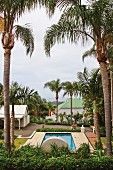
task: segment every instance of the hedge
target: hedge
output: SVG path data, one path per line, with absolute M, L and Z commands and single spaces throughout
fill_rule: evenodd
M 80 132 L 81 131 L 80 128 L 73 129 L 63 128 L 43 128 L 35 130 L 38 132 Z

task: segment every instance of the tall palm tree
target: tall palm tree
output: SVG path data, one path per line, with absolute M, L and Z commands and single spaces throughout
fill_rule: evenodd
M 56 93 L 56 122 L 58 122 L 58 104 L 59 92 L 61 91 L 62 87 L 61 82 L 60 84 L 60 79 L 56 79 L 58 80 L 55 80 L 45 83 L 44 88 L 47 88 L 48 87 L 51 91 Z
M 93 108 L 94 120 L 94 124 L 96 133 L 96 137 L 97 145 L 100 146 L 101 142 L 99 128 L 99 123 L 98 116 L 99 110 L 99 106 L 98 102 L 99 104 L 103 99 L 103 93 L 102 88 L 101 77 L 99 71 L 99 69 L 93 69 L 89 74 L 87 67 L 86 69 L 85 67 L 83 72 L 78 72 L 79 86 L 79 88 L 81 92 L 83 99 L 89 103 L 91 103 Z
M 4 104 L 3 95 L 3 86 L 0 82 L 0 107 Z
M 73 115 L 73 110 L 72 112 L 73 108 L 72 103 L 72 99 L 73 95 L 78 95 L 78 86 L 77 82 L 72 82 L 66 81 L 68 82 L 64 82 L 62 83 L 62 87 L 64 91 L 63 97 L 64 96 L 67 94 L 70 96 L 70 106 L 71 120 L 71 125 L 73 123 L 72 119 Z
M 110 94 L 111 98 L 110 96 L 111 100 L 111 109 L 112 123 L 112 128 L 113 126 L 113 46 L 109 44 L 108 46 L 107 44 L 107 48 L 108 60 L 108 70 L 110 70 Z M 89 56 L 92 57 L 92 56 L 96 58 L 96 54 L 95 43 L 91 49 L 86 51 L 83 55 L 83 57 L 82 55 L 83 62 L 85 58 Z
M 10 147 L 10 125 L 9 106 L 9 94 L 10 70 L 10 66 L 11 50 L 13 49 L 14 45 L 14 38 L 20 39 L 23 43 L 23 44 L 26 48 L 26 53 L 31 55 L 34 49 L 34 40 L 33 38 L 31 29 L 26 25 L 25 27 L 22 27 L 18 25 L 15 25 L 15 21 L 16 23 L 20 17 L 27 11 L 31 11 L 33 9 L 37 7 L 37 5 L 45 7 L 47 12 L 49 15 L 50 17 L 54 12 L 57 4 L 58 5 L 59 4 L 59 0 L 55 1 L 51 0 L 21 0 L 23 1 L 17 0 L 8 0 L 4 1 L 0 0 L 0 16 L 1 14 L 0 20 L 3 24 L 1 25 L 0 23 L 0 33 L 3 32 L 2 35 L 2 43 L 4 51 L 4 142 L 5 146 L 9 151 Z
M 33 89 L 28 88 L 30 87 L 25 87 L 24 90 L 25 97 L 24 102 L 24 104 L 27 104 L 29 114 L 30 113 L 36 114 L 34 115 L 37 117 L 38 117 L 40 104 L 41 102 L 41 98 L 38 93 L 38 92 Z
M 10 87 L 10 103 L 12 106 L 11 112 L 10 125 L 10 133 L 11 141 L 11 145 L 14 145 L 14 132 L 15 122 L 14 124 L 15 120 L 15 108 L 14 110 L 15 105 L 18 105 L 22 103 L 24 99 L 24 95 L 23 90 L 21 86 L 22 85 L 20 85 L 16 82 L 12 82 L 11 86 Z
M 66 38 L 67 39 L 71 42 L 77 43 L 80 38 L 81 38 L 84 45 L 85 43 L 89 38 L 93 40 L 96 45 L 96 56 L 98 63 L 99 61 L 101 75 L 102 77 L 102 82 L 104 97 L 105 117 L 106 134 L 107 144 L 107 155 L 111 157 L 111 149 L 112 151 L 111 144 L 111 119 L 110 106 L 109 85 L 109 81 L 107 67 L 107 52 L 106 48 L 107 44 L 112 43 L 113 33 L 112 35 L 113 27 L 113 10 L 111 9 L 110 2 L 109 0 L 98 0 L 91 4 L 88 8 L 84 6 L 78 6 L 76 5 L 70 6 L 70 4 L 67 8 L 63 13 L 58 23 L 51 26 L 47 32 L 46 32 L 44 44 L 45 48 L 46 55 L 50 55 L 50 50 L 55 43 L 58 42 L 63 42 L 61 41 L 62 39 L 64 43 Z
M 2 44 L 4 51 L 4 142 L 5 146 L 9 151 L 10 147 L 10 124 L 9 105 L 9 91 L 10 73 L 10 64 L 11 50 L 13 49 L 14 45 L 14 38 L 20 39 L 23 43 L 24 46 L 26 46 L 26 52 L 31 55 L 34 49 L 34 39 L 32 33 L 32 31 L 29 26 L 25 25 L 27 26 L 23 27 L 18 25 L 14 25 L 14 22 L 24 13 L 25 9 L 31 7 L 28 4 L 27 5 L 25 0 L 24 3 L 20 1 L 14 1 L 10 0 L 12 1 L 0 1 L 0 12 L 4 19 L 4 25 L 2 37 Z

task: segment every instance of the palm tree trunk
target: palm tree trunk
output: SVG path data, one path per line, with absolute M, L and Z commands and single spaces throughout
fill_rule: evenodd
M 10 62 L 11 50 L 14 46 L 14 35 L 8 32 L 3 32 L 2 37 L 2 45 L 5 51 L 4 54 L 4 144 L 6 149 L 9 150 L 10 150 L 10 118 L 9 103 L 10 103 L 9 100 L 9 90 L 10 74 Z
M 10 70 L 10 57 L 11 53 L 10 49 L 6 49 L 4 55 L 4 144 L 6 149 L 9 150 L 10 150 L 10 117 L 9 102 L 9 86 Z
M 72 118 L 73 114 L 72 109 L 72 95 L 70 95 L 70 105 L 71 117 L 71 125 L 73 123 Z
M 104 95 L 104 99 L 105 115 L 105 120 L 106 134 L 106 138 L 107 152 L 107 156 L 110 157 L 111 155 L 112 148 L 111 145 L 111 115 L 110 102 L 110 98 L 109 87 L 109 83 L 108 74 L 107 67 L 106 63 L 102 62 L 100 62 L 100 70 L 102 79 L 103 91 Z
M 14 146 L 14 130 L 15 126 L 14 121 L 15 121 L 14 110 L 14 104 L 12 102 L 12 106 L 11 117 L 10 129 L 11 139 L 11 145 Z
M 56 94 L 56 122 L 58 122 L 58 94 Z
M 111 83 L 111 110 L 112 122 L 112 128 L 113 126 L 113 75 L 112 71 L 110 71 L 110 75 Z
M 98 146 L 100 146 L 101 142 L 100 134 L 99 129 L 99 123 L 98 114 L 97 110 L 96 101 L 93 102 L 93 106 L 94 120 L 94 124 L 96 135 L 96 141 Z

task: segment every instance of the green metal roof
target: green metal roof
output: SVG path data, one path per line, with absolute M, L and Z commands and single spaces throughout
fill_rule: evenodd
M 73 98 L 72 101 L 72 107 L 75 108 L 83 108 L 83 100 L 80 98 Z M 70 99 L 66 99 L 68 100 L 58 106 L 58 110 L 61 109 L 70 109 Z

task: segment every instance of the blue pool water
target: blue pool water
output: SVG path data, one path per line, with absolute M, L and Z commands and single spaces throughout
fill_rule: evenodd
M 59 137 L 66 141 L 68 144 L 70 148 L 70 150 L 76 150 L 76 148 L 72 137 L 71 133 L 46 133 L 43 139 L 42 143 L 47 139 L 51 137 Z

